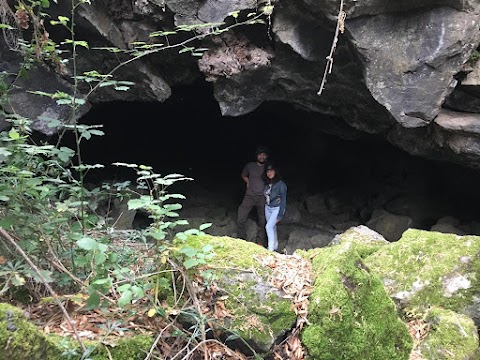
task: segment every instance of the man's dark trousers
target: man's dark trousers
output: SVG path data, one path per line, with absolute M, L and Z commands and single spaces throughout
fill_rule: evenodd
M 265 240 L 265 227 L 266 223 L 265 216 L 265 197 L 263 194 L 259 195 L 246 194 L 238 210 L 238 217 L 237 221 L 238 229 L 238 237 L 242 239 L 247 239 L 246 228 L 246 224 L 249 214 L 253 207 L 257 207 L 258 220 L 257 243 L 263 245 Z

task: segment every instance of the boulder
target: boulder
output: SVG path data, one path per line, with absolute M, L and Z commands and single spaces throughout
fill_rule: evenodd
M 449 234 L 463 235 L 467 234 L 465 232 L 450 224 L 440 224 L 436 223 L 438 224 L 433 225 L 430 230 L 431 231 Z
M 351 243 L 354 245 L 357 252 L 362 258 L 371 254 L 375 252 L 381 248 L 389 243 L 383 236 L 376 232 L 363 225 L 360 225 L 349 229 L 343 233 L 335 236 L 333 240 L 327 245 L 334 246 L 346 243 Z
M 290 254 L 294 253 L 295 250 L 300 249 L 306 250 L 325 246 L 336 236 L 336 232 L 326 229 L 315 228 L 311 228 L 296 226 L 290 232 L 288 236 L 288 240 L 285 246 L 285 250 Z
M 282 220 L 282 223 L 287 224 L 295 223 L 299 223 L 301 220 L 301 211 L 300 213 L 301 204 L 297 201 L 292 201 L 287 200 L 287 204 L 285 214 Z
M 446 359 L 459 360 L 475 360 L 480 358 L 480 354 L 478 329 L 470 318 L 464 315 L 448 310 L 436 307 L 432 307 L 425 316 L 425 320 L 429 326 L 428 333 L 418 346 L 418 353 L 426 360 Z
M 464 314 L 472 318 L 477 326 L 480 324 L 480 237 L 472 236 L 462 236 L 411 229 L 404 233 L 399 241 L 383 247 L 365 259 L 365 265 L 381 278 L 388 292 L 401 308 L 415 308 L 419 311 L 424 311 L 431 306 L 439 306 L 443 308 Z
M 216 294 L 216 299 L 224 299 L 222 304 L 229 315 L 211 320 L 212 326 L 226 338 L 233 333 L 238 333 L 251 347 L 260 352 L 268 352 L 276 341 L 293 328 L 296 318 L 290 298 L 281 290 L 272 285 L 273 267 L 265 266 L 275 261 L 272 253 L 260 246 L 243 240 L 226 237 L 207 236 L 189 236 L 185 244 L 178 240 L 178 245 L 185 246 L 201 251 L 207 245 L 211 247 L 213 256 L 208 262 L 213 265 L 210 269 L 213 273 L 218 290 Z
M 365 224 L 370 228 L 376 231 L 381 234 L 389 241 L 396 241 L 400 239 L 404 231 L 413 226 L 414 222 L 410 217 L 401 215 L 392 214 L 384 210 L 378 209 L 373 212 L 370 220 Z
M 398 318 L 394 303 L 390 299 L 381 282 L 362 262 L 361 258 L 357 253 L 355 243 L 346 242 L 339 245 L 320 249 L 312 249 L 304 255 L 312 260 L 312 266 L 315 278 L 314 288 L 310 297 L 308 323 L 301 333 L 302 344 L 306 347 L 309 357 L 319 360 L 348 359 L 376 360 L 380 359 L 399 360 L 407 360 L 411 351 L 413 342 L 405 324 Z
M 43 332 L 28 321 L 25 316 L 22 310 L 8 304 L 0 303 L 0 347 L 2 350 L 2 359 L 29 360 L 59 360 L 64 359 L 65 350 L 65 346 L 77 351 L 81 352 L 77 343 L 72 339 L 68 340 L 55 336 L 46 336 Z M 91 355 L 96 360 L 106 360 L 110 359 L 121 360 L 129 360 L 144 356 L 145 352 L 149 350 L 154 340 L 151 336 L 145 335 L 127 336 L 111 346 L 107 350 L 105 346 L 97 346 L 97 344 L 91 344 L 95 349 Z M 67 345 L 59 343 L 62 341 L 67 341 Z
M 328 211 L 328 210 L 324 195 L 322 194 L 316 194 L 306 197 L 305 202 L 307 211 L 311 214 L 316 215 L 322 215 L 329 212 Z

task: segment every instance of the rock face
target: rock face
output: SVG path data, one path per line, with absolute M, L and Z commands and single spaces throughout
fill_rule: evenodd
M 171 95 L 171 86 L 203 77 L 214 82 L 214 94 L 224 115 L 237 116 L 249 113 L 266 101 L 288 102 L 319 115 L 315 126 L 324 131 L 348 137 L 359 132 L 378 134 L 410 153 L 436 159 L 444 159 L 473 167 L 479 167 L 480 149 L 478 132 L 475 127 L 476 115 L 466 116 L 463 112 L 479 113 L 478 57 L 473 53 L 479 45 L 480 3 L 474 0 L 383 1 L 373 0 L 347 2 L 344 9 L 346 17 L 339 39 L 333 69 L 321 97 L 317 93 L 333 37 L 339 5 L 337 0 L 303 1 L 286 0 L 274 4 L 273 14 L 264 17 L 269 26 L 256 25 L 205 38 L 193 45 L 210 49 L 199 59 L 172 51 L 161 51 L 121 68 L 115 78 L 136 83 L 128 93 L 104 88 L 90 96 L 92 102 L 117 100 L 128 101 L 163 101 Z M 131 49 L 134 42 L 156 42 L 148 35 L 154 31 L 173 29 L 175 25 L 209 24 L 232 20 L 231 12 L 242 11 L 240 18 L 258 7 L 256 2 L 249 0 L 228 1 L 160 0 L 111 0 L 80 6 L 76 34 L 94 47 L 113 46 L 123 49 Z M 125 58 L 108 52 L 91 51 L 78 54 L 79 72 L 95 69 L 106 74 Z M 39 113 L 24 113 L 35 120 L 41 119 L 37 128 L 43 132 L 51 131 L 40 122 L 45 116 L 67 121 L 69 115 L 58 111 L 55 103 L 42 102 Z M 1 45 L 0 71 L 18 68 L 19 57 L 11 56 L 5 44 Z M 68 75 L 62 80 L 54 74 L 47 80 L 55 88 L 62 89 L 72 81 Z M 49 9 L 53 17 L 67 13 L 67 5 L 61 3 Z M 15 110 L 29 99 L 18 97 Z M 188 35 L 183 33 L 173 42 L 185 40 Z M 40 89 L 37 83 L 28 89 Z

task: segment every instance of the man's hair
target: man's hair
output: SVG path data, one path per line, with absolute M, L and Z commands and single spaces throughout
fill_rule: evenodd
M 265 154 L 269 155 L 269 152 L 267 147 L 263 146 L 259 146 L 256 150 L 256 153 L 255 154 L 257 155 L 261 153 L 265 153 Z

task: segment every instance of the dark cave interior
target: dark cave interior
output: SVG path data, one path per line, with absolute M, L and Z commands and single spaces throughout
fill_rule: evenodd
M 234 211 L 240 202 L 244 189 L 240 174 L 244 163 L 253 160 L 256 146 L 265 145 L 271 150 L 271 160 L 278 164 L 289 187 L 289 197 L 300 199 L 311 194 L 333 191 L 346 202 L 365 203 L 365 211 L 358 216 L 365 222 L 375 208 L 375 198 L 418 197 L 425 212 L 432 210 L 432 216 L 423 216 L 423 222 L 417 227 L 428 228 L 440 217 L 450 215 L 466 221 L 477 221 L 480 196 L 478 189 L 480 175 L 478 171 L 453 164 L 429 160 L 412 156 L 377 137 L 367 136 L 360 140 L 351 141 L 317 131 L 314 126 L 320 115 L 306 112 L 284 103 L 266 103 L 250 114 L 239 117 L 222 117 L 211 87 L 204 85 L 173 88 L 172 97 L 163 103 L 120 102 L 96 104 L 80 122 L 88 124 L 103 124 L 106 135 L 90 139 L 83 147 L 84 162 L 105 164 L 106 168 L 90 174 L 88 181 L 117 180 L 134 179 L 134 171 L 107 165 L 116 162 L 123 162 L 150 165 L 160 174 L 180 173 L 194 178 L 195 182 L 176 185 L 176 190 L 189 196 L 200 188 L 212 197 L 221 198 L 224 205 Z

